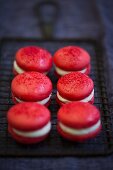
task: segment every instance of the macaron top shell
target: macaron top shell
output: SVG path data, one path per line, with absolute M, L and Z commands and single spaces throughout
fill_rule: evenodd
M 78 129 L 86 128 L 90 127 L 95 124 L 100 120 L 100 113 L 99 111 L 95 106 L 88 103 L 78 102 L 72 102 L 67 104 L 63 106 L 62 106 L 58 112 L 58 121 L 69 127 L 75 128 Z
M 42 73 L 34 72 L 24 72 L 24 73 L 17 75 L 13 80 L 11 86 L 12 91 L 13 95 L 21 100 L 28 101 L 38 101 L 42 100 L 46 98 L 51 94 L 52 90 L 52 84 L 49 78 L 43 74 Z
M 33 103 L 29 102 L 24 102 L 13 106 L 8 112 L 7 117 L 9 123 L 11 127 L 16 129 L 19 130 L 26 131 L 30 131 L 37 130 L 41 128 L 45 125 L 50 121 L 50 113 L 48 109 L 44 106 L 37 103 L 31 102 Z
M 42 48 L 34 46 L 27 46 L 29 47 L 25 47 L 18 50 L 16 54 L 16 61 L 19 66 L 26 71 L 33 71 L 44 72 L 48 71 L 49 67 L 50 69 L 52 65 L 52 57 L 50 53 L 46 50 Z
M 57 89 L 60 95 L 66 99 L 69 100 L 81 100 L 88 96 L 92 91 L 94 87 L 93 81 L 86 75 L 82 73 L 78 72 L 72 72 L 70 73 L 65 75 L 59 79 L 57 85 Z
M 57 51 L 56 52 L 54 55 L 53 59 L 56 66 L 64 70 L 69 71 L 78 71 L 83 69 L 89 65 L 90 61 L 90 57 L 88 53 L 88 52 L 81 48 L 76 46 L 67 46 L 63 48 L 62 48 Z

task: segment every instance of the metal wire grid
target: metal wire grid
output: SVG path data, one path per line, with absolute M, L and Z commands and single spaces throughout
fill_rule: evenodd
M 12 156 L 16 157 L 21 156 L 19 157 L 36 156 L 70 156 L 74 155 L 79 156 L 89 156 L 107 155 L 113 151 L 113 139 L 112 120 L 111 109 L 110 111 L 107 95 L 106 82 L 104 70 L 105 70 L 104 59 L 102 55 L 102 48 L 100 44 L 93 40 L 63 40 L 65 39 L 59 40 L 48 40 L 14 39 L 5 39 L 1 41 L 0 69 L 0 140 L 0 156 L 7 156 L 11 157 Z M 78 45 L 86 49 L 90 53 L 91 57 L 91 64 L 92 68 L 91 71 L 91 75 L 90 75 L 94 82 L 95 86 L 95 105 L 100 108 L 101 112 L 102 126 L 102 131 L 100 135 L 93 139 L 87 141 L 83 143 L 76 143 L 70 142 L 65 140 L 60 137 L 56 130 L 56 114 L 59 108 L 55 100 L 56 96 L 56 87 L 57 79 L 54 75 L 54 67 L 51 71 L 48 76 L 50 77 L 53 83 L 53 87 L 54 87 L 52 95 L 52 99 L 51 104 L 49 108 L 51 110 L 52 118 L 52 130 L 49 137 L 44 142 L 30 146 L 29 145 L 25 146 L 17 143 L 12 139 L 7 130 L 7 126 L 6 115 L 7 111 L 13 104 L 11 97 L 10 85 L 13 78 L 12 70 L 12 66 L 14 58 L 14 55 L 17 49 L 27 45 L 37 45 L 45 48 L 49 50 L 52 54 L 59 48 L 63 46 L 70 45 Z

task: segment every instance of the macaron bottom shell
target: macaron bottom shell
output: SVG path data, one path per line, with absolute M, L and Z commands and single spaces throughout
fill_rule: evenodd
M 24 144 L 33 144 L 38 143 L 44 140 L 48 137 L 49 133 L 43 136 L 39 137 L 29 138 L 30 137 L 25 137 L 18 135 L 15 133 L 14 132 L 12 129 L 12 128 L 9 124 L 8 129 L 8 130 L 12 137 L 18 142 Z
M 57 96 L 56 99 L 57 103 L 61 106 L 65 105 L 66 103 L 61 102 L 58 98 Z M 92 98 L 88 103 L 93 104 L 94 102 L 94 95 Z M 76 102 L 75 100 L 74 102 Z M 78 102 L 78 101 L 77 100 L 77 102 Z
M 19 75 L 18 74 L 14 68 L 13 69 L 13 75 L 15 76 Z
M 15 99 L 15 97 L 12 93 L 12 100 L 14 104 L 20 103 Z M 43 105 L 47 107 L 49 106 L 51 102 L 51 97 L 48 102 L 45 104 Z M 24 100 L 24 102 L 25 102 L 25 101 Z M 31 101 L 30 100 L 30 102 L 31 102 Z M 37 101 L 37 103 L 38 103 L 38 102 Z
M 85 72 L 84 73 L 84 74 L 89 75 L 90 74 L 91 66 L 89 63 L 88 67 L 87 67 Z M 54 73 L 57 77 L 58 79 L 62 76 L 64 76 L 59 74 L 58 74 L 56 70 L 55 69 Z M 81 72 L 79 71 L 69 71 L 69 73 L 72 72 Z M 67 74 L 68 74 L 68 73 L 67 72 Z
M 20 73 L 18 73 L 13 66 L 13 72 L 14 76 L 17 76 L 18 74 L 22 74 Z M 41 73 L 47 75 L 49 71 L 47 72 L 43 72 Z M 25 72 L 27 71 L 23 71 L 22 73 Z
M 77 142 L 84 142 L 86 140 L 96 137 L 100 132 L 102 127 L 100 123 L 100 126 L 93 132 L 87 134 L 81 135 L 73 135 L 65 132 L 61 129 L 59 125 L 57 125 L 57 129 L 60 135 L 64 138 L 68 140 L 74 141 Z

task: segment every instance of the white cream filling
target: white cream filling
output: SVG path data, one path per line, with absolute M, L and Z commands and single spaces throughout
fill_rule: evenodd
M 56 72 L 60 75 L 63 76 L 66 74 L 70 73 L 71 72 L 73 71 L 67 71 L 63 70 L 58 67 L 55 67 Z M 77 72 L 85 73 L 87 69 L 86 67 L 85 69 L 84 69 Z
M 51 129 L 51 122 L 47 122 L 49 123 L 42 128 L 41 129 L 29 132 L 20 131 L 14 128 L 11 129 L 15 132 L 14 133 L 20 136 L 32 138 L 33 137 L 40 137 L 45 135 L 48 134 Z
M 24 72 L 26 72 L 21 68 L 19 67 L 16 61 L 15 60 L 13 64 L 15 71 L 19 74 L 20 74 Z
M 66 126 L 60 122 L 59 123 L 59 127 L 66 133 L 68 133 L 72 135 L 83 135 L 91 133 L 95 131 L 100 127 L 101 123 L 100 119 L 97 123 L 89 128 L 81 129 L 77 129 L 71 128 Z
M 13 64 L 15 71 L 19 74 L 20 74 L 24 72 L 26 71 L 19 67 L 19 66 L 15 60 Z M 49 72 L 44 72 L 44 74 L 47 74 Z
M 78 101 L 85 102 L 89 102 L 92 98 L 94 95 L 94 88 L 93 90 L 89 96 L 81 100 Z M 57 90 L 57 96 L 60 101 L 64 103 L 73 102 L 71 101 L 66 99 L 60 96 L 59 92 Z
M 40 101 L 37 101 L 37 103 L 44 105 L 45 104 L 50 100 L 51 94 L 50 94 L 48 98 L 47 96 L 47 98 Z M 22 102 L 26 102 L 22 100 L 21 100 L 16 97 L 15 96 L 16 101 L 20 103 Z

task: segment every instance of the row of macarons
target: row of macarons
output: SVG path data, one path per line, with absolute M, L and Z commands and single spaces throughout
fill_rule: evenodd
M 23 102 L 36 102 L 46 106 L 49 106 L 51 100 L 52 92 L 53 88 L 52 83 L 49 77 L 48 77 L 44 74 L 37 72 L 32 72 L 26 72 L 16 75 L 12 81 L 11 86 L 12 97 L 13 101 L 15 104 Z M 91 78 L 89 77 L 85 74 L 78 72 L 71 72 L 59 78 L 59 79 L 57 82 L 57 89 L 56 100 L 59 105 L 63 105 L 70 102 L 74 101 L 89 102 L 92 104 L 94 103 L 94 84 Z
M 46 74 L 49 72 L 52 66 L 53 61 L 54 62 L 56 74 L 58 76 L 62 76 L 70 72 L 74 71 L 78 71 L 82 73 L 89 74 L 90 72 L 90 56 L 88 52 L 84 49 L 80 47 L 76 46 L 67 46 L 59 49 L 54 53 L 53 58 L 50 52 L 43 48 L 35 46 L 29 46 L 21 48 L 16 52 L 15 56 L 14 65 L 13 69 L 15 75 L 22 73 L 26 71 L 35 71 Z
M 48 108 L 43 105 L 39 104 L 35 102 L 24 102 L 17 104 L 10 108 L 7 114 L 8 126 L 8 130 L 10 134 L 17 142 L 25 144 L 31 144 L 38 143 L 46 139 L 49 135 L 51 131 L 52 125 L 51 114 Z M 98 109 L 93 105 L 89 103 L 77 102 L 71 102 L 67 104 L 66 104 L 59 109 L 57 115 L 57 126 L 56 124 L 57 131 L 61 137 L 68 140 L 76 142 L 82 142 L 84 141 L 95 137 L 100 133 L 101 129 L 101 124 L 100 113 Z
M 22 143 L 33 143 L 44 140 L 50 131 L 51 127 L 50 118 L 50 111 L 42 105 L 48 106 L 49 105 L 52 92 L 52 83 L 50 79 L 44 74 L 38 72 L 38 70 L 33 70 L 38 65 L 44 68 L 47 63 L 46 56 L 47 58 L 47 50 L 43 56 L 45 50 L 38 47 L 26 47 L 19 50 L 16 55 L 16 59 L 14 62 L 14 72 L 17 76 L 13 80 L 11 84 L 12 95 L 14 103 L 21 103 L 14 106 L 9 110 L 8 115 L 9 132 L 16 140 Z M 89 62 L 85 68 L 80 71 L 74 70 L 74 72 L 71 70 L 65 71 L 60 68 L 62 67 L 55 67 L 58 76 L 64 75 L 57 81 L 57 95 L 56 99 L 59 104 L 64 106 L 59 110 L 58 115 L 58 123 L 58 130 L 61 135 L 66 138 L 72 140 L 77 141 L 81 141 L 95 136 L 99 133 L 101 128 L 100 115 L 99 110 L 94 106 L 90 104 L 94 102 L 94 86 L 93 82 L 90 77 L 86 76 L 90 71 L 90 58 L 87 52 L 80 48 L 72 46 L 70 47 L 65 47 L 59 50 L 58 49 L 59 58 L 58 61 L 62 61 L 62 55 L 66 59 L 62 62 L 68 69 L 67 64 L 69 64 L 73 69 L 73 61 L 75 65 L 76 65 L 85 61 Z M 18 61 L 22 61 L 21 66 L 30 66 L 29 69 L 22 69 L 17 65 Z M 45 71 L 43 68 L 43 73 L 47 73 L 47 68 Z M 81 55 L 81 50 L 83 50 L 84 54 L 85 55 Z M 84 69 L 86 74 L 81 73 Z M 23 72 L 18 72 L 18 68 Z M 69 60 L 68 55 L 72 57 Z M 59 52 L 63 50 L 63 54 Z M 79 102 L 73 102 L 75 101 L 81 101 Z M 38 59 L 36 58 L 38 54 Z M 34 68 L 34 63 L 36 64 Z M 61 113 L 59 113 L 61 109 Z M 55 56 L 54 59 L 55 62 Z M 66 75 L 63 74 L 66 73 Z

